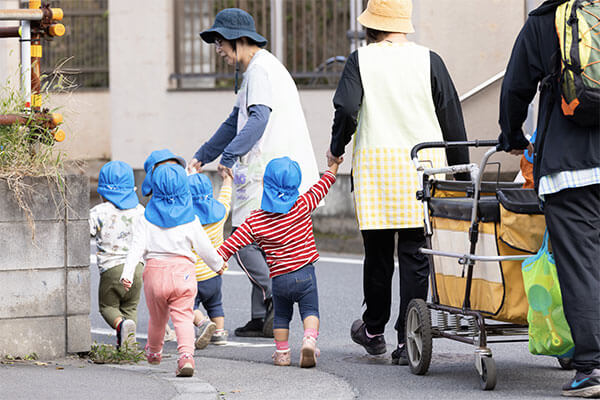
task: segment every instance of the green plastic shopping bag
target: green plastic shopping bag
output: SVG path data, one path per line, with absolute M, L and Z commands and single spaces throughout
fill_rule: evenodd
M 553 255 L 548 252 L 548 233 L 546 229 L 542 245 L 537 254 L 524 260 L 522 264 L 523 281 L 529 304 L 528 316 L 529 332 L 529 350 L 532 354 L 558 356 L 563 356 L 571 350 L 574 346 L 569 326 L 564 315 L 561 293 Z

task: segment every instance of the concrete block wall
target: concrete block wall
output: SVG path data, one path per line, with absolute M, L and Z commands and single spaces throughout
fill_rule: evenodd
M 32 178 L 25 181 L 29 188 L 24 197 L 32 211 L 35 224 L 35 237 L 32 241 L 32 231 L 22 210 L 17 203 L 12 192 L 5 181 L 0 181 L 0 276 L 0 355 L 24 356 L 33 353 L 44 359 L 61 357 L 68 353 L 89 351 L 91 343 L 90 322 L 89 318 L 90 306 L 89 235 L 88 221 L 89 209 L 89 184 L 86 176 L 67 176 L 65 203 L 55 184 L 45 178 Z

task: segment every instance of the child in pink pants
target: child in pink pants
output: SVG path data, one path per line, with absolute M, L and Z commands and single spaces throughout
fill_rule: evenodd
M 182 166 L 174 164 L 166 164 L 155 167 L 152 177 L 152 185 L 153 195 L 145 210 L 144 218 L 140 218 L 134 227 L 132 244 L 120 279 L 126 289 L 130 288 L 137 262 L 142 256 L 146 262 L 143 274 L 144 292 L 149 313 L 148 342 L 146 348 L 146 356 L 149 364 L 157 364 L 161 362 L 165 328 L 170 315 L 177 337 L 179 358 L 175 376 L 193 376 L 195 364 L 193 359 L 194 345 L 193 305 L 197 290 L 195 275 L 195 265 L 196 257 L 192 249 L 198 254 L 213 271 L 221 275 L 226 265 L 217 253 L 194 212 L 186 173 Z

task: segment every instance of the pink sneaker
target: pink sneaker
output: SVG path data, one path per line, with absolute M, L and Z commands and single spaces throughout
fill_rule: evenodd
M 148 363 L 154 365 L 159 365 L 162 359 L 162 349 L 159 353 L 154 353 L 149 351 L 149 347 L 147 344 L 145 347 L 145 353 L 147 360 Z
M 195 362 L 192 354 L 184 353 L 179 356 L 178 362 L 178 366 L 176 372 L 176 377 L 189 377 L 193 376 L 195 366 Z
M 315 338 L 308 336 L 304 336 L 300 354 L 300 368 L 311 368 L 315 366 L 317 361 L 317 358 L 320 354 L 320 352 L 316 345 L 317 342 Z
M 272 356 L 273 359 L 274 365 L 281 366 L 289 366 L 291 363 L 291 352 L 289 348 L 288 350 L 284 351 L 275 351 Z

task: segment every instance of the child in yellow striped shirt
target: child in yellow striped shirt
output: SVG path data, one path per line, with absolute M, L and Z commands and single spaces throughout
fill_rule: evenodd
M 202 259 L 198 258 L 196 265 L 196 276 L 198 290 L 194 307 L 194 324 L 199 328 L 195 344 L 196 349 L 203 349 L 210 343 L 218 345 L 226 344 L 228 335 L 224 327 L 224 313 L 222 305 L 222 296 L 221 292 L 222 280 L 221 276 L 215 273 L 206 265 Z M 218 248 L 223 242 L 223 228 L 229 214 L 232 190 L 232 178 L 225 172 L 220 172 L 223 182 L 219 195 L 218 200 L 213 197 L 213 188 L 210 180 L 205 174 L 193 174 L 188 176 L 189 183 L 193 201 L 194 210 L 214 247 Z M 204 307 L 209 317 L 204 315 L 200 309 L 201 303 Z

